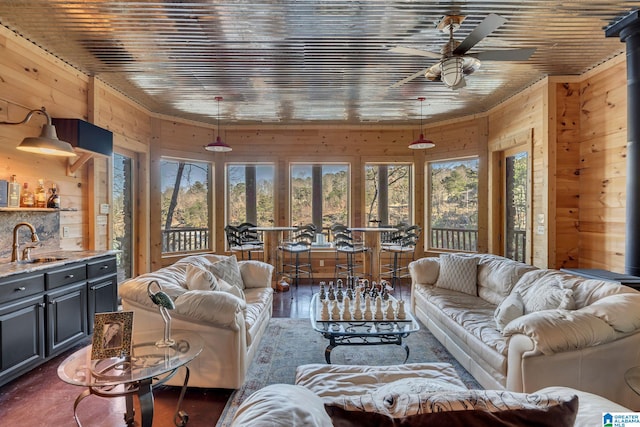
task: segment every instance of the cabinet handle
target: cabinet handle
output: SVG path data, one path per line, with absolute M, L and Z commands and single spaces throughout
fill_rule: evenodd
M 104 265 L 99 268 L 102 270 L 104 270 L 109 268 L 109 267 L 108 265 Z
M 70 274 L 65 277 L 66 279 L 70 279 L 74 277 L 74 275 L 72 274 Z
M 89 290 L 93 291 L 97 290 L 97 287 L 95 286 L 93 286 L 89 288 L 91 289 Z
M 57 303 L 55 302 L 57 301 L 53 300 L 49 302 L 50 305 L 54 305 Z
M 25 291 L 26 289 L 26 287 L 22 286 L 19 287 L 14 290 L 17 292 Z
M 40 303 L 37 305 L 41 308 L 45 308 L 46 304 L 44 303 Z

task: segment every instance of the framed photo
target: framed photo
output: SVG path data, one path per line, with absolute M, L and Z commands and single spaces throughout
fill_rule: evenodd
M 94 332 L 91 359 L 93 360 L 114 357 L 122 357 L 129 356 L 131 352 L 131 344 L 133 317 L 133 311 L 123 311 L 121 312 L 115 312 L 99 313 L 95 314 L 94 323 Z

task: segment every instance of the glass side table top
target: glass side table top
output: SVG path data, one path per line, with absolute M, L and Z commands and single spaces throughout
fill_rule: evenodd
M 640 366 L 636 366 L 627 370 L 624 375 L 625 380 L 627 384 L 636 394 L 640 395 Z
M 172 371 L 186 364 L 196 357 L 202 351 L 203 345 L 202 340 L 198 334 L 186 331 L 172 331 L 172 337 L 176 342 L 175 346 L 159 348 L 154 344 L 161 336 L 163 332 L 155 332 L 134 336 L 131 357 L 117 357 L 95 360 L 91 360 L 91 346 L 84 347 L 71 355 L 58 366 L 58 375 L 61 380 L 74 385 L 90 387 L 112 386 L 149 379 Z

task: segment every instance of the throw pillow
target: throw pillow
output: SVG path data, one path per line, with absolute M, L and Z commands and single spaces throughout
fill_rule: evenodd
M 554 282 L 543 283 L 538 286 L 530 287 L 527 293 L 522 295 L 524 306 L 525 314 L 531 313 L 544 310 L 557 309 L 562 309 L 571 310 L 575 308 L 572 290 L 564 288 Z
M 434 286 L 473 295 L 477 295 L 477 259 L 473 257 L 468 257 L 451 254 L 444 254 L 440 256 L 440 273 Z
M 239 267 L 236 256 L 233 255 L 210 265 L 209 268 L 216 277 L 216 278 L 224 280 L 228 283 L 242 290 L 244 289 L 244 285 Z
M 236 286 L 231 285 L 224 280 L 222 279 L 218 279 L 217 282 L 218 282 L 218 286 L 217 290 L 226 292 L 231 294 L 243 300 L 246 300 L 245 295 L 242 289 L 241 289 Z
M 194 264 L 187 264 L 185 274 L 186 287 L 190 290 L 216 290 L 218 283 L 216 278 L 211 271 Z
M 555 396 L 543 394 L 530 394 L 491 390 L 467 390 L 412 394 L 404 399 L 408 404 L 400 406 L 389 405 L 384 401 L 374 401 L 372 395 L 343 396 L 330 403 L 325 402 L 325 408 L 331 417 L 335 426 L 348 426 L 363 425 L 362 420 L 367 417 L 367 425 L 388 426 L 407 426 L 430 425 L 463 426 L 472 425 L 476 427 L 527 425 L 548 426 L 573 426 L 578 408 L 578 397 L 574 395 L 564 396 Z
M 502 331 L 508 323 L 524 314 L 524 304 L 518 291 L 513 291 L 504 299 L 496 309 L 494 313 L 494 317 L 498 330 Z

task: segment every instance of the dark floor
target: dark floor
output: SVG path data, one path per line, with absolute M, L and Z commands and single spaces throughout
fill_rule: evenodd
M 81 345 L 59 356 L 18 379 L 0 388 L 0 426 L 27 426 L 31 427 L 44 426 L 71 427 L 76 425 L 73 418 L 73 402 L 83 389 L 63 382 L 57 378 L 57 366 L 71 353 L 82 346 Z M 218 419 L 232 390 L 191 388 L 187 391 L 182 407 L 189 415 L 188 427 L 213 427 Z M 78 406 L 78 415 L 81 422 L 88 427 L 104 427 L 125 426 L 123 415 L 125 411 L 123 398 L 106 399 L 91 395 Z M 317 292 L 319 287 L 301 284 L 298 288 L 292 287 L 290 291 L 274 294 L 273 317 L 307 318 L 309 314 L 309 308 L 312 292 Z M 160 386 L 154 389 L 155 407 L 153 427 L 174 427 L 173 417 L 180 388 Z M 395 297 L 408 300 L 410 293 L 408 284 L 406 284 L 399 287 Z

